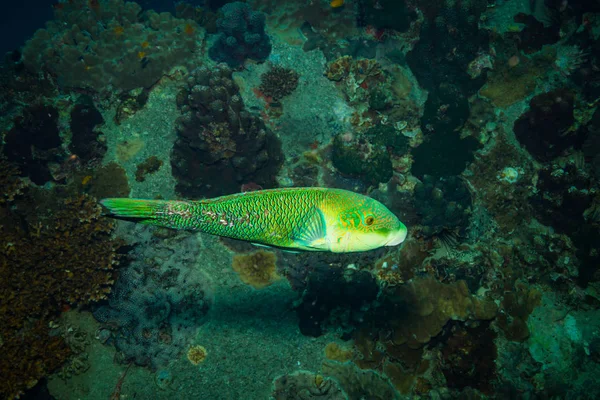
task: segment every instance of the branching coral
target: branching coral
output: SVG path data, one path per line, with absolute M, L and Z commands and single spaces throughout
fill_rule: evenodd
M 22 51 L 24 64 L 33 71 L 47 70 L 55 75 L 60 85 L 69 88 L 82 88 L 110 94 L 110 90 L 126 91 L 139 87 L 149 87 L 173 67 L 188 60 L 202 38 L 195 21 L 176 19 L 170 13 L 143 12 L 137 3 L 120 0 L 107 0 L 90 3 L 84 0 L 59 2 L 55 10 L 55 20 L 48 22 L 46 28 L 38 30 Z
M 1 207 L 2 222 L 0 254 L 0 335 L 4 342 L 2 349 L 4 356 L 0 364 L 0 368 L 3 378 L 0 384 L 0 393 L 10 398 L 62 364 L 70 352 L 61 336 L 49 336 L 48 324 L 66 304 L 84 304 L 104 298 L 109 291 L 112 283 L 112 269 L 117 260 L 117 251 L 121 243 L 111 238 L 113 223 L 100 217 L 100 209 L 93 199 L 85 195 L 65 200 L 51 192 L 29 189 L 25 197 L 19 199 L 17 204 L 9 209 Z
M 257 289 L 261 289 L 270 285 L 280 278 L 276 270 L 276 263 L 277 259 L 275 253 L 268 251 L 259 251 L 248 254 L 242 254 L 233 256 L 233 268 L 243 282 Z
M 299 75 L 296 71 L 278 66 L 275 66 L 261 76 L 261 82 L 259 89 L 261 93 L 276 102 L 280 101 L 284 97 L 292 93 L 298 85 Z
M 277 185 L 274 178 L 280 166 L 282 155 L 279 140 L 264 125 L 260 119 L 245 110 L 243 101 L 236 85 L 232 79 L 232 71 L 227 65 L 221 64 L 214 68 L 202 67 L 195 70 L 188 79 L 188 88 L 179 93 L 178 102 L 183 114 L 177 121 L 178 137 L 173 150 L 171 161 L 174 175 L 178 182 L 177 191 L 188 198 L 209 197 L 237 192 L 243 183 L 254 182 L 266 189 Z
M 222 17 L 217 20 L 217 28 L 219 35 L 216 41 L 209 51 L 210 57 L 219 62 L 224 62 L 233 67 L 240 65 L 248 58 L 263 62 L 271 52 L 271 44 L 269 38 L 264 31 L 265 25 L 265 14 L 253 11 L 248 4 L 240 2 L 232 2 L 224 5 L 220 10 Z

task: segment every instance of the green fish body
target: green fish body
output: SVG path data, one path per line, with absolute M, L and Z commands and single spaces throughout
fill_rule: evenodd
M 199 231 L 214 235 L 247 241 L 258 244 L 294 250 L 345 252 L 365 251 L 381 247 L 398 245 L 406 238 L 407 230 L 394 214 L 378 201 L 363 195 L 340 189 L 314 188 L 284 188 L 241 193 L 206 200 L 192 201 L 174 201 L 115 198 L 105 199 L 101 201 L 113 217 L 129 219 L 143 223 L 176 229 Z

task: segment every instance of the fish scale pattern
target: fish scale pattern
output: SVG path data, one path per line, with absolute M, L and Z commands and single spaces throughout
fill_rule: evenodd
M 292 240 L 293 230 L 300 226 L 304 226 L 312 214 L 314 208 L 322 205 L 325 195 L 325 191 L 301 189 L 293 190 L 275 190 L 259 193 L 252 192 L 221 197 L 217 199 L 193 203 L 191 213 L 194 217 L 189 220 L 188 227 L 212 234 L 233 238 L 281 246 L 289 245 Z

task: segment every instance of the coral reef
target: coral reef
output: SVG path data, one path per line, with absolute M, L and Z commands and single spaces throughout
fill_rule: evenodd
M 340 400 L 344 400 L 349 399 L 341 389 L 336 381 L 308 371 L 295 371 L 295 372 L 278 377 L 273 380 L 273 390 L 271 394 L 271 398 L 278 400 L 307 399 Z
M 580 148 L 583 142 L 581 131 L 572 129 L 575 121 L 574 110 L 575 94 L 569 89 L 559 89 L 554 91 L 535 96 L 529 103 L 530 107 L 514 124 L 514 132 L 519 141 L 537 161 L 547 162 L 562 154 L 571 147 Z
M 457 327 L 443 346 L 441 351 L 443 360 L 442 371 L 450 388 L 461 390 L 468 388 L 475 389 L 485 394 L 492 394 L 494 390 L 494 381 L 496 377 L 496 367 L 495 360 L 497 356 L 497 349 L 494 341 L 497 335 L 489 327 L 489 323 L 484 323 L 479 326 L 473 327 Z
M 452 131 L 464 123 L 468 115 L 468 98 L 481 87 L 485 79 L 485 73 L 474 79 L 468 74 L 468 66 L 477 56 L 480 51 L 485 53 L 489 45 L 488 31 L 478 29 L 480 17 L 487 7 L 487 1 L 474 0 L 469 2 L 453 1 L 418 1 L 425 18 L 422 25 L 418 41 L 406 58 L 408 65 L 422 87 L 429 91 L 421 126 L 423 132 L 434 131 L 432 141 L 437 143 L 452 135 Z M 439 150 L 456 147 L 448 143 L 438 148 Z M 426 151 L 430 154 L 439 154 L 433 148 Z M 447 166 L 453 165 L 453 161 L 448 161 Z M 463 168 L 460 162 L 458 168 Z
M 351 138 L 349 142 L 344 135 L 338 135 L 334 138 L 331 158 L 333 164 L 340 173 L 353 177 L 359 178 L 367 183 L 374 185 L 386 182 L 390 180 L 393 174 L 392 163 L 386 147 L 380 144 L 370 144 L 361 134 Z
M 480 144 L 475 138 L 471 137 L 461 138 L 460 132 L 448 131 L 442 131 L 427 135 L 425 142 L 412 151 L 414 162 L 411 170 L 412 174 L 419 178 L 429 175 L 437 177 L 446 177 L 462 173 L 467 166 L 474 158 L 474 152 L 480 148 Z
M 373 109 L 382 110 L 390 106 L 394 97 L 391 92 L 391 87 L 393 80 L 393 76 L 388 72 L 383 70 L 381 65 L 376 60 L 361 58 L 355 59 L 350 56 L 342 56 L 330 62 L 325 71 L 325 75 L 330 80 L 335 81 L 346 97 L 350 104 L 357 105 L 361 103 L 375 105 Z
M 31 71 L 25 68 L 19 60 L 21 54 L 16 51 L 11 53 L 6 54 L 4 60 L 0 61 L 0 114 L 5 115 L 9 115 L 19 109 L 19 107 L 42 103 L 45 99 L 50 98 L 56 95 L 56 86 L 51 76 L 40 74 L 35 71 Z
M 121 360 L 147 366 L 155 370 L 165 366 L 169 362 L 179 356 L 189 345 L 210 307 L 211 301 L 210 289 L 204 276 L 194 265 L 198 258 L 199 249 L 194 236 L 184 233 L 163 232 L 167 237 L 157 238 L 146 228 L 137 228 L 131 235 L 130 241 L 137 244 L 136 248 L 130 253 L 132 260 L 128 266 L 121 270 L 109 300 L 95 309 L 93 315 L 111 335 L 106 343 L 113 343 L 119 352 Z
M 575 234 L 580 231 L 584 222 L 584 212 L 592 203 L 590 192 L 592 188 L 592 182 L 587 174 L 579 169 L 572 163 L 562 166 L 558 164 L 547 165 L 539 171 L 536 195 L 532 196 L 530 200 L 536 216 L 540 221 L 561 231 L 570 234 Z
M 177 101 L 183 114 L 177 121 L 178 137 L 173 149 L 171 160 L 174 175 L 177 180 L 177 192 L 188 198 L 210 197 L 237 192 L 243 183 L 253 182 L 267 189 L 276 185 L 275 177 L 282 161 L 282 154 L 279 142 L 275 135 L 266 128 L 260 119 L 246 111 L 237 86 L 233 81 L 231 69 L 223 63 L 214 68 L 202 67 L 195 70 L 188 79 L 188 88 L 182 91 Z
M 114 119 L 117 124 L 121 124 L 130 117 L 134 115 L 144 107 L 148 101 L 150 89 L 137 88 L 122 94 L 119 98 L 119 102 Z
M 271 51 L 271 43 L 269 38 L 264 31 L 265 27 L 265 15 L 260 12 L 253 11 L 248 4 L 240 2 L 232 2 L 224 5 L 219 11 L 221 16 L 217 21 L 217 30 L 219 34 L 216 41 L 209 50 L 209 54 L 212 59 L 220 62 L 224 62 L 233 67 L 240 65 L 248 58 L 258 61 L 264 61 L 269 55 Z
M 405 3 L 399 4 L 393 0 L 382 0 L 376 5 L 364 0 L 359 0 L 359 7 L 360 13 L 358 17 L 360 26 L 365 26 L 370 25 L 377 29 L 382 30 L 387 29 L 399 32 L 404 32 L 409 28 L 411 21 L 416 20 L 416 14 L 414 10 L 410 11 Z
M 196 23 L 191 20 L 180 20 L 167 13 L 159 14 L 151 10 L 144 12 L 137 3 L 120 0 L 98 1 L 91 6 L 84 0 L 59 2 L 55 10 L 55 19 L 47 23 L 46 28 L 38 30 L 23 48 L 23 64 L 33 71 L 48 71 L 54 76 L 61 87 L 72 89 L 86 89 L 108 95 L 115 91 L 127 91 L 140 87 L 150 87 L 172 68 L 191 59 L 189 55 L 197 49 L 199 42 L 203 39 Z
M 104 120 L 101 114 L 93 104 L 78 104 L 73 107 L 70 114 L 71 118 L 70 124 L 71 136 L 69 150 L 85 163 L 101 160 L 105 153 L 107 148 L 106 144 L 102 140 L 102 134 L 95 129 L 99 125 L 103 124 Z
M 590 163 L 591 170 L 596 179 L 600 181 L 600 110 L 597 109 L 594 113 L 589 123 L 586 127 L 588 134 L 582 146 L 582 150 L 586 160 Z
M 7 160 L 15 164 L 20 170 L 23 176 L 28 176 L 35 184 L 42 185 L 53 179 L 48 163 L 59 162 L 65 158 L 64 151 L 61 147 L 62 143 L 58 126 L 59 111 L 52 106 L 40 105 L 31 105 L 24 110 L 22 116 L 16 118 L 13 126 L 4 136 L 3 152 Z
M 257 289 L 261 289 L 271 285 L 280 278 L 276 270 L 276 264 L 277 258 L 274 252 L 261 250 L 254 253 L 234 255 L 232 265 L 233 269 L 238 275 L 243 282 Z
M 364 317 L 365 312 L 369 306 L 377 297 L 379 289 L 374 277 L 366 271 L 357 271 L 353 269 L 331 268 L 327 267 L 315 271 L 309 275 L 306 289 L 296 309 L 299 318 L 300 330 L 304 335 L 319 336 L 329 326 L 333 326 L 339 329 L 352 330 Z
M 535 172 L 532 161 L 527 153 L 519 150 L 511 142 L 504 131 L 495 132 L 495 136 L 481 151 L 476 154 L 475 161 L 470 165 L 465 174 L 467 180 L 477 191 L 477 198 L 485 204 L 486 210 L 497 220 L 499 230 L 510 231 L 523 223 L 531 214 L 531 210 L 527 203 L 532 191 Z M 520 204 L 516 208 L 515 204 Z
M 115 162 L 111 162 L 101 167 L 92 170 L 86 169 L 80 171 L 74 175 L 75 187 L 81 192 L 86 193 L 98 199 L 110 197 L 129 197 L 130 189 L 127 176 L 125 171 L 120 165 Z
M 470 192 L 467 186 L 461 178 L 457 177 L 452 177 L 437 179 L 426 175 L 422 182 L 418 183 L 415 187 L 414 195 L 415 207 L 422 217 L 421 224 L 422 226 L 421 233 L 427 236 L 438 235 L 444 231 L 457 232 L 455 233 L 464 234 L 469 221 L 472 201 Z
M 0 206 L 3 206 L 3 203 L 13 201 L 15 197 L 22 193 L 23 189 L 26 185 L 20 177 L 20 170 L 14 164 L 7 161 L 4 157 L 0 155 L 0 192 L 3 194 L 0 198 Z
M 291 69 L 278 66 L 274 66 L 261 76 L 261 82 L 259 89 L 262 95 L 270 99 L 274 102 L 279 102 L 284 97 L 292 93 L 297 87 L 299 79 L 299 74 L 295 71 Z

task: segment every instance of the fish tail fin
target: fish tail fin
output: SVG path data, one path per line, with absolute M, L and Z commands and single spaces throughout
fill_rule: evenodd
M 190 216 L 190 203 L 182 201 L 152 200 L 121 198 L 109 198 L 99 201 L 108 211 L 108 216 L 140 223 L 178 229 L 183 229 L 187 228 L 185 223 L 186 218 L 177 218 L 177 216 Z

